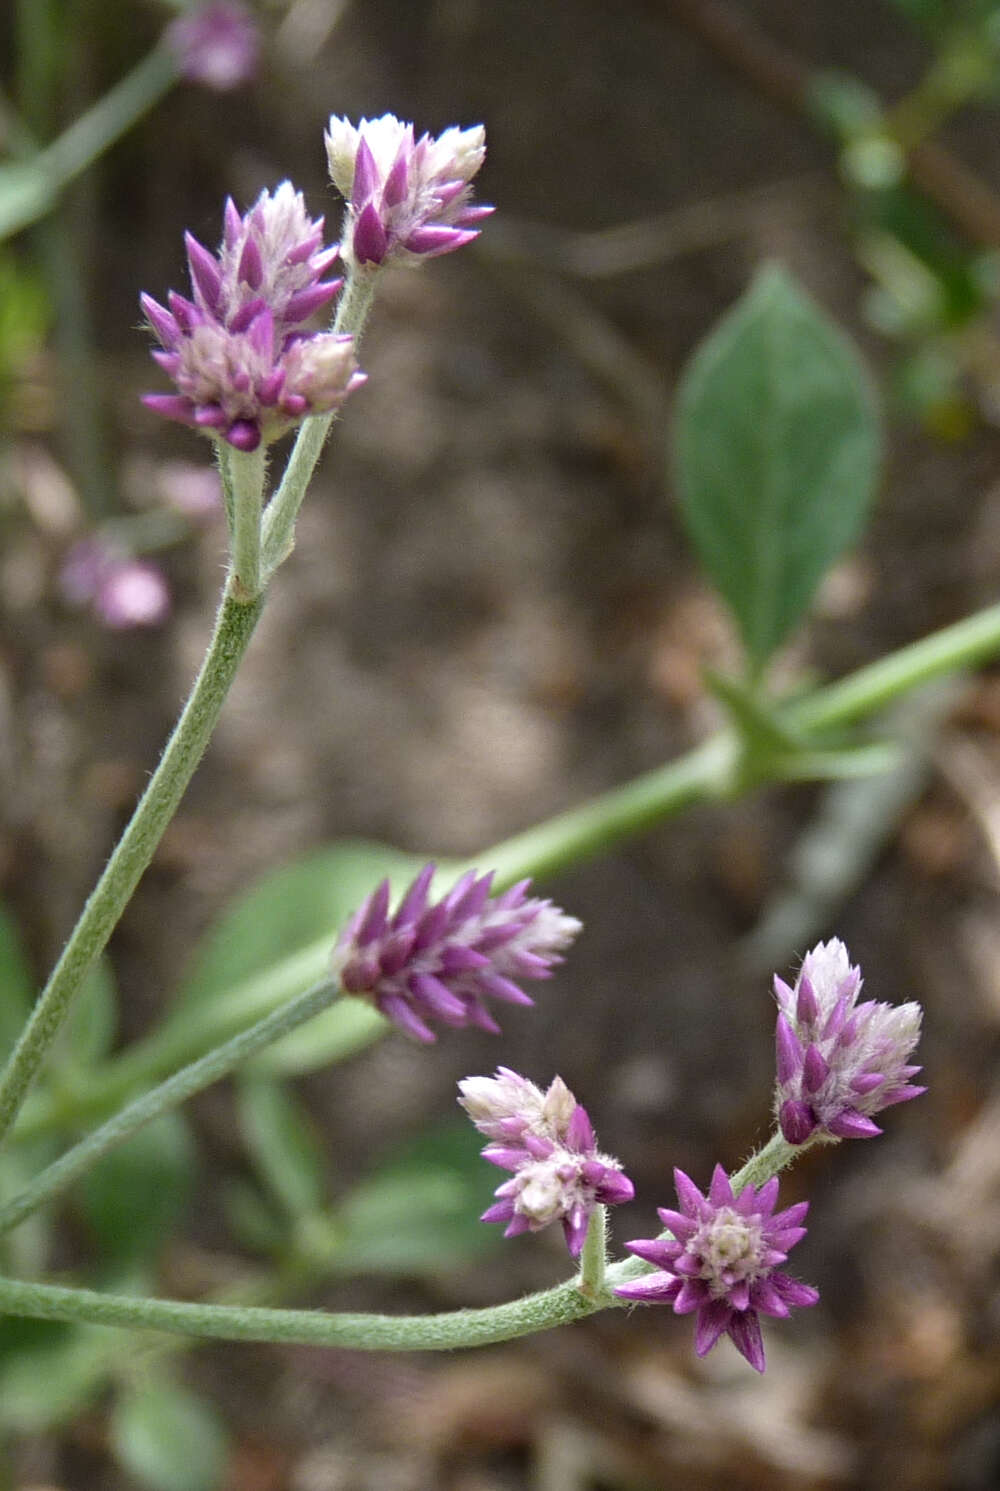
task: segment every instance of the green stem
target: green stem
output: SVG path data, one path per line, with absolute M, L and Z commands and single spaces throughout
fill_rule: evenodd
M 583 1298 L 574 1279 L 547 1291 L 494 1307 L 422 1316 L 394 1316 L 215 1305 L 136 1298 L 67 1287 L 0 1279 L 0 1313 L 44 1319 L 155 1330 L 204 1338 L 297 1344 L 362 1350 L 421 1351 L 476 1347 L 516 1338 L 576 1321 L 603 1307 Z
M 335 411 L 328 414 L 308 417 L 301 426 L 280 484 L 264 513 L 262 544 L 262 564 L 266 583 L 292 550 L 297 516 L 335 415 Z M 353 267 L 349 273 L 340 297 L 332 329 L 335 334 L 351 335 L 358 345 L 374 298 L 377 269 Z
M 37 1318 L 165 1331 L 207 1338 L 304 1344 L 363 1350 L 443 1350 L 486 1345 L 560 1326 L 610 1307 L 623 1307 L 613 1294 L 614 1287 L 648 1272 L 650 1265 L 635 1257 L 623 1259 L 604 1270 L 605 1209 L 596 1209 L 584 1248 L 580 1278 L 525 1298 L 490 1308 L 421 1316 L 393 1316 L 214 1305 L 107 1295 L 88 1290 L 0 1279 L 0 1312 Z M 778 1133 L 731 1178 L 737 1191 L 750 1181 L 759 1186 L 798 1156 L 807 1146 L 792 1147 Z
M 263 598 L 245 606 L 226 593 L 219 610 L 215 630 L 195 685 L 151 779 L 73 931 L 0 1078 L 0 1140 L 7 1133 L 87 973 L 103 949 L 171 819 L 202 756 L 263 607 Z
M 256 451 L 244 452 L 230 448 L 219 459 L 228 472 L 228 482 L 224 482 L 224 489 L 230 493 L 232 512 L 232 573 L 234 593 L 244 602 L 253 601 L 261 592 L 261 515 L 266 466 L 266 447 L 262 444 Z
M 596 1304 L 610 1303 L 606 1283 L 607 1251 L 607 1207 L 598 1204 L 591 1215 L 581 1255 L 578 1285 L 581 1293 Z
M 907 152 L 940 129 L 951 115 L 981 94 L 991 81 L 995 65 L 992 49 L 984 37 L 977 35 L 966 35 L 955 40 L 940 53 L 914 88 L 887 111 L 881 128 Z
M 225 1076 L 250 1057 L 326 1009 L 338 995 L 338 984 L 327 979 L 205 1056 L 127 1106 L 38 1174 L 27 1187 L 0 1207 L 0 1234 L 6 1233 L 92 1168 L 98 1161 L 160 1115 L 176 1107 Z
M 1000 604 L 995 604 L 917 641 L 788 706 L 785 717 L 795 728 L 817 733 L 842 727 L 877 711 L 908 692 L 943 675 L 988 661 L 1000 654 Z

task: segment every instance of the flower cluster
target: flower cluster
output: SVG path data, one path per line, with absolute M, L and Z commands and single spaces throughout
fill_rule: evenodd
M 574 1259 L 581 1253 L 592 1213 L 597 1205 L 616 1205 L 633 1199 L 634 1189 L 617 1160 L 599 1152 L 588 1115 L 558 1075 L 545 1093 L 521 1075 L 501 1066 L 494 1078 L 474 1077 L 459 1083 L 460 1101 L 479 1131 L 494 1141 L 483 1149 L 483 1157 L 514 1175 L 496 1189 L 497 1202 L 483 1214 L 481 1221 L 506 1223 L 505 1237 L 538 1230 L 560 1220 L 569 1251 Z
M 345 259 L 361 265 L 380 266 L 391 258 L 410 262 L 453 251 L 478 236 L 471 226 L 492 212 L 490 205 L 471 205 L 471 180 L 481 167 L 486 152 L 484 127 L 449 128 L 436 138 L 425 133 L 416 139 L 413 126 L 388 114 L 355 126 L 345 118 L 331 117 L 325 138 L 331 179 L 348 204 L 343 247 Z
M 302 325 L 337 294 L 342 281 L 323 279 L 337 257 L 337 248 L 323 248 L 323 219 L 311 220 L 301 195 L 286 181 L 272 194 L 264 190 L 253 207 L 242 217 L 231 200 L 226 203 L 223 242 L 215 256 L 188 233 L 186 243 L 192 288 L 191 299 L 170 292 L 167 309 L 145 293 L 140 303 L 162 347 L 152 354 L 176 384 L 177 395 L 149 394 L 142 401 L 158 413 L 207 432 L 246 452 L 273 440 L 308 416 L 333 410 L 365 379 L 356 366 L 352 339 L 330 333 L 306 333 Z
M 804 1201 L 775 1214 L 779 1185 L 776 1176 L 757 1189 L 749 1183 L 736 1196 L 724 1170 L 716 1165 L 707 1197 L 680 1169 L 673 1172 L 681 1211 L 659 1209 L 659 1217 L 672 1236 L 628 1242 L 629 1250 L 659 1270 L 640 1279 L 617 1287 L 615 1293 L 624 1298 L 649 1303 L 670 1303 L 677 1314 L 696 1312 L 695 1353 L 703 1357 L 725 1332 L 756 1371 L 764 1372 L 765 1358 L 758 1313 L 785 1318 L 792 1307 L 816 1304 L 819 1292 L 778 1270 L 790 1250 L 806 1233 L 801 1223 L 809 1207 Z
M 526 897 L 530 881 L 521 882 L 499 896 L 491 896 L 492 874 L 467 873 L 440 901 L 430 901 L 429 892 L 436 866 L 428 864 L 417 876 L 394 914 L 390 916 L 390 887 L 387 879 L 371 894 L 345 928 L 333 953 L 333 969 L 346 993 L 367 998 L 403 1031 L 426 1043 L 435 1039 L 429 1020 L 453 1027 L 475 1026 L 499 1034 L 499 1028 L 483 1004 L 485 997 L 528 1006 L 534 1001 L 520 988 L 519 980 L 547 978 L 582 925 L 546 900 Z
M 215 0 L 178 17 L 165 31 L 165 44 L 175 54 L 181 75 L 189 81 L 220 91 L 227 91 L 251 79 L 256 71 L 259 49 L 256 25 L 246 7 L 235 0 Z
M 868 1138 L 882 1132 L 871 1116 L 889 1106 L 916 1097 L 926 1089 L 910 1081 L 921 1069 L 908 1062 L 920 1036 L 921 1008 L 915 1001 L 899 1006 L 858 1000 L 862 982 L 860 968 L 851 965 L 845 944 L 835 939 L 815 947 L 804 959 L 794 990 L 776 975 L 773 986 L 779 1007 L 776 1030 L 777 1085 L 775 1105 L 781 1130 L 788 1144 L 801 1144 L 819 1131 L 837 1138 Z

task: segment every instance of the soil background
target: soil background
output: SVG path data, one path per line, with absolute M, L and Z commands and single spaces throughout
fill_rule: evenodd
M 266 871 L 341 836 L 377 839 L 426 856 L 465 856 L 680 753 L 718 723 L 699 670 L 731 659 L 734 641 L 682 535 L 666 453 L 672 390 L 690 352 L 765 260 L 779 259 L 853 336 L 884 383 L 893 353 L 860 316 L 866 280 L 854 254 L 831 151 L 809 128 L 731 72 L 661 4 L 520 0 L 303 0 L 262 8 L 267 58 L 255 85 L 226 96 L 180 87 L 101 162 L 63 210 L 92 316 L 94 388 L 111 506 L 128 503 L 148 462 L 201 459 L 197 439 L 142 412 L 137 393 L 161 385 L 137 326 L 137 293 L 183 286 L 182 229 L 215 244 L 225 194 L 244 204 L 288 175 L 336 226 L 320 136 L 328 115 L 398 114 L 427 129 L 484 121 L 490 150 L 478 194 L 499 207 L 478 248 L 388 278 L 362 350 L 369 383 L 345 408 L 213 746 L 111 946 L 127 1040 L 153 1024 L 197 939 L 228 901 Z M 690 813 L 541 888 L 587 924 L 572 958 L 530 1011 L 507 1015 L 502 1041 L 461 1031 L 423 1052 L 394 1035 L 349 1064 L 296 1084 L 323 1133 L 337 1185 L 363 1175 L 394 1141 L 452 1113 L 456 1079 L 505 1063 L 545 1083 L 559 1070 L 636 1182 L 639 1199 L 615 1223 L 615 1239 L 649 1235 L 677 1163 L 703 1182 L 717 1160 L 731 1169 L 766 1133 L 774 1033 L 767 969 L 791 969 L 809 944 L 836 932 L 863 966 L 871 997 L 925 1004 L 928 1096 L 889 1114 L 885 1138 L 811 1157 L 782 1184 L 786 1200 L 811 1199 L 811 1229 L 793 1271 L 821 1287 L 821 1306 L 767 1330 L 768 1373 L 759 1381 L 726 1343 L 697 1363 L 687 1323 L 663 1311 L 615 1313 L 545 1337 L 453 1358 L 379 1358 L 239 1345 L 192 1352 L 180 1370 L 223 1411 L 235 1438 L 232 1491 L 621 1491 L 659 1487 L 987 1489 L 1000 1481 L 998 959 L 996 820 L 1000 679 L 984 673 L 917 724 L 927 759 L 908 798 L 832 899 L 783 933 L 765 966 L 750 937 L 801 878 L 791 852 L 805 830 L 837 811 L 817 788 L 782 788 Z M 19 916 L 40 975 L 52 960 L 155 757 L 206 641 L 225 550 L 217 523 L 166 556 L 175 609 L 161 629 L 112 634 L 59 600 L 56 578 L 67 529 L 8 503 L 0 607 L 4 769 L 3 895 Z M 1000 554 L 1000 435 L 985 416 L 951 442 L 890 417 L 888 466 L 869 535 L 835 575 L 781 668 L 836 676 L 994 599 Z M 851 70 L 893 98 L 918 78 L 928 53 L 892 5 L 772 0 L 737 6 L 812 66 Z M 491 1302 L 558 1280 L 564 1267 L 554 1238 L 521 1238 L 461 1274 L 419 1284 L 358 1281 L 310 1296 L 316 1306 L 422 1310 Z M 721 199 L 713 226 L 642 267 L 590 279 L 558 271 L 537 253 L 538 227 L 585 233 Z M 78 12 L 76 88 L 93 98 L 154 40 L 162 10 L 109 0 Z M 122 1490 L 132 1484 L 104 1453 L 100 1404 L 81 1428 L 17 1446 L 19 1486 Z M 214 1203 L 216 1176 L 241 1162 L 229 1093 L 196 1103 L 203 1185 L 171 1270 L 214 1249 L 235 1256 Z M 56 352 L 39 375 L 41 411 L 14 433 L 19 459 L 71 467 Z M 989 185 L 1000 187 L 997 113 L 965 111 L 946 139 Z

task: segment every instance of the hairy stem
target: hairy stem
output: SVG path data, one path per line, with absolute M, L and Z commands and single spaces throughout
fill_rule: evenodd
M 262 562 L 265 582 L 287 557 L 294 544 L 295 521 L 335 416 L 335 412 L 306 419 L 300 428 L 281 482 L 264 513 L 262 536 Z M 340 297 L 332 329 L 333 333 L 353 336 L 356 346 L 359 341 L 374 299 L 377 270 L 352 266 Z
M 418 1351 L 466 1348 L 495 1343 L 563 1325 L 586 1316 L 605 1306 L 586 1300 L 573 1280 L 544 1292 L 490 1308 L 421 1316 L 394 1316 L 215 1305 L 119 1296 L 60 1286 L 0 1279 L 0 1313 L 46 1319 L 163 1331 L 191 1336 L 229 1340 L 287 1343 L 375 1351 Z
M 254 600 L 261 592 L 261 512 L 266 469 L 266 448 L 262 445 L 252 453 L 230 449 L 225 456 L 232 502 L 232 571 L 234 592 L 245 602 Z

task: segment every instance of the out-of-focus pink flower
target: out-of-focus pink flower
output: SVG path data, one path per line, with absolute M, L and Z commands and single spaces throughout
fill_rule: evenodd
M 108 628 L 119 630 L 157 626 L 170 614 L 171 598 L 165 575 L 152 561 L 133 558 L 113 564 L 102 580 L 94 599 L 95 611 Z
M 98 619 L 107 627 L 117 630 L 156 626 L 162 623 L 171 611 L 171 595 L 165 576 L 155 562 L 120 554 L 94 535 L 76 543 L 64 562 L 58 579 L 65 599 L 74 606 L 91 606 Z
M 176 56 L 181 73 L 187 80 L 220 91 L 230 90 L 252 79 L 256 71 L 259 53 L 259 41 L 256 23 L 247 8 L 235 0 L 213 0 L 213 3 L 197 6 L 171 23 L 165 34 L 166 43 Z
M 222 509 L 222 490 L 218 470 L 211 466 L 179 461 L 169 461 L 161 464 L 156 474 L 161 497 L 169 507 L 196 521 L 212 517 Z

